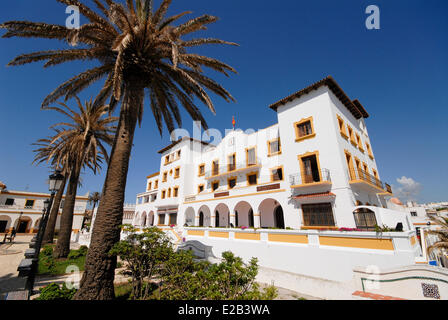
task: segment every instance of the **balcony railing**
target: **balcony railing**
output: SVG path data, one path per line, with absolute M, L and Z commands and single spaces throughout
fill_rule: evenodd
M 289 176 L 291 186 L 298 186 L 305 185 L 322 182 L 330 182 L 331 184 L 331 180 L 330 171 L 327 169 L 321 169 L 320 171 L 316 170 L 311 172 L 312 173 L 308 175 L 299 173 L 293 174 Z
M 386 183 L 384 183 L 376 177 L 363 170 L 359 169 L 354 169 L 356 170 L 351 170 L 349 171 L 350 177 L 350 181 L 353 181 L 360 180 L 368 183 L 379 188 L 380 189 L 385 191 L 389 193 L 393 193 L 390 185 Z
M 252 165 L 247 166 L 246 163 L 238 163 L 240 164 L 224 165 L 220 166 L 214 170 L 210 170 L 205 172 L 205 179 L 208 179 L 232 174 L 236 172 L 237 171 L 241 171 L 253 169 L 259 169 L 261 165 L 258 164 Z

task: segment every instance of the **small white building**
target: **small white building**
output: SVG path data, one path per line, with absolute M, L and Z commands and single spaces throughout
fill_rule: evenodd
M 0 184 L 0 233 L 9 232 L 14 227 L 18 233 L 37 233 L 44 208 L 44 201 L 50 198 L 50 194 L 24 191 L 11 190 L 7 190 L 5 184 Z M 88 194 L 81 196 L 77 196 L 74 209 L 73 230 L 76 234 L 81 228 L 82 222 L 86 210 L 88 199 Z M 55 229 L 57 231 L 60 225 L 60 217 L 62 211 L 65 195 L 64 195 L 60 206 L 60 210 Z

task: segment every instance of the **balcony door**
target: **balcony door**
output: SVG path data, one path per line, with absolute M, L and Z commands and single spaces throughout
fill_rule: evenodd
M 320 182 L 320 175 L 318 167 L 316 155 L 311 155 L 313 156 L 309 156 L 302 158 L 302 167 L 303 173 L 302 171 L 303 182 L 306 183 Z

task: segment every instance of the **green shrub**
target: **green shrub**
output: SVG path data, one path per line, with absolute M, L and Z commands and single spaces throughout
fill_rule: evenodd
M 50 245 L 48 244 L 44 246 L 40 252 L 40 255 L 46 257 L 52 257 L 53 253 L 53 245 Z
M 67 258 L 71 260 L 77 259 L 81 257 L 83 257 L 87 255 L 87 250 L 88 250 L 87 246 L 82 246 L 78 249 L 76 250 L 71 250 Z
M 61 286 L 56 283 L 52 283 L 42 288 L 39 297 L 34 300 L 55 300 L 59 301 L 64 300 L 71 300 L 75 293 L 76 293 L 76 289 L 68 289 L 65 284 Z

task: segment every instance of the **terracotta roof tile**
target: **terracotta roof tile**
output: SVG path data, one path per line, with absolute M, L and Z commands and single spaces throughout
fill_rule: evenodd
M 370 116 L 358 100 L 352 101 L 345 93 L 342 89 L 331 76 L 329 76 L 309 86 L 286 97 L 268 106 L 272 109 L 276 111 L 278 107 L 311 92 L 311 91 L 319 89 L 322 86 L 327 86 L 336 96 L 347 108 L 353 115 L 357 119 L 363 118 L 367 118 Z

